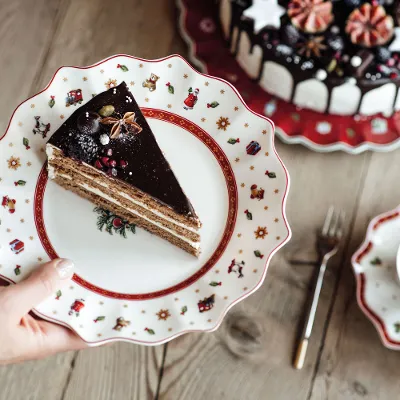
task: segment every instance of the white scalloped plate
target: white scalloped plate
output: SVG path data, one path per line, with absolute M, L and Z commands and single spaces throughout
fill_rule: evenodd
M 352 262 L 357 284 L 357 301 L 364 314 L 369 318 L 376 328 L 384 345 L 391 349 L 400 350 L 400 282 L 397 274 L 396 261 L 400 244 L 400 206 L 392 210 L 377 216 L 369 224 L 365 240 L 352 258 Z
M 233 86 L 225 81 L 197 72 L 179 55 L 151 61 L 118 54 L 89 67 L 61 67 L 44 90 L 24 102 L 15 110 L 5 134 L 0 141 L 1 162 L 0 167 L 2 208 L 0 230 L 1 256 L 0 275 L 11 283 L 25 278 L 39 264 L 57 256 L 73 258 L 77 269 L 71 285 L 39 305 L 35 311 L 41 317 L 69 327 L 91 345 L 120 340 L 150 345 L 166 342 L 185 332 L 216 330 L 230 307 L 256 290 L 263 282 L 271 256 L 289 240 L 291 233 L 285 217 L 285 205 L 290 176 L 274 148 L 273 122 L 249 110 Z M 85 103 L 95 94 L 123 81 L 127 83 L 154 131 L 160 145 L 202 221 L 202 255 L 197 259 L 139 228 L 134 233 L 128 232 L 127 238 L 98 230 L 96 224 L 99 215 L 93 211 L 93 204 L 47 181 L 45 149 L 46 140 L 80 104 L 66 105 L 67 92 L 80 89 Z M 183 108 L 190 87 L 199 89 L 198 101 L 192 110 Z M 154 92 L 142 84 L 152 72 L 159 77 Z M 262 149 L 255 155 L 247 154 L 246 147 L 252 141 L 258 142 Z M 33 131 L 37 123 L 35 117 L 39 117 L 37 135 Z M 252 192 L 256 197 L 251 199 L 251 185 L 258 185 Z

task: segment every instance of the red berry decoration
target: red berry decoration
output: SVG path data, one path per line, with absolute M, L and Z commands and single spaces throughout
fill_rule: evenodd
M 105 166 L 109 166 L 109 157 L 102 157 L 101 160 L 102 164 Z
M 349 16 L 346 25 L 346 32 L 349 36 L 352 43 L 369 48 L 385 44 L 392 38 L 394 31 L 394 22 L 392 17 L 386 14 L 386 11 L 384 7 L 380 5 L 373 5 L 365 2 L 362 6 L 354 10 Z
M 120 166 L 122 169 L 126 168 L 127 164 L 127 162 L 123 160 L 120 160 Z
M 331 23 L 333 19 L 332 8 L 332 1 L 316 0 L 293 0 L 289 2 L 288 10 L 288 14 L 293 25 L 300 30 L 309 33 L 316 33 L 325 31 Z
M 103 166 L 99 160 L 96 160 L 94 166 L 98 169 L 102 169 L 103 167 Z
M 108 165 L 112 167 L 115 167 L 117 164 L 118 163 L 114 160 L 109 160 Z
M 116 228 L 120 228 L 123 224 L 122 220 L 118 217 L 114 219 L 112 225 L 113 223 L 113 227 Z

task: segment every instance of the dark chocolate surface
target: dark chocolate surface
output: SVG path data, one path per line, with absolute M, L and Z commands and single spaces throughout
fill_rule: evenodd
M 75 111 L 50 138 L 49 143 L 61 149 L 66 155 L 95 166 L 97 160 L 97 166 L 102 157 L 108 157 L 107 153 L 111 148 L 112 154 L 108 159 L 116 161 L 115 176 L 110 176 L 110 179 L 121 180 L 138 188 L 168 206 L 181 215 L 196 217 L 195 212 L 189 200 L 184 193 L 169 164 L 165 158 L 149 126 L 133 96 L 124 81 L 120 85 L 97 95 Z M 128 131 L 123 128 L 123 132 L 117 139 L 111 139 L 107 145 L 102 145 L 99 137 L 103 134 L 110 136 L 112 125 L 100 124 L 100 129 L 95 133 L 88 135 L 88 130 L 84 130 L 84 135 L 78 128 L 78 118 L 88 112 L 98 112 L 104 105 L 112 105 L 116 109 L 112 117 L 120 119 L 126 112 L 134 112 L 136 121 L 142 128 L 141 132 L 137 134 Z M 89 152 L 82 148 L 82 141 L 91 148 Z M 110 174 L 111 168 L 104 167 L 103 171 Z M 120 167 L 121 161 L 127 163 L 125 168 Z M 127 95 L 132 101 L 127 102 Z

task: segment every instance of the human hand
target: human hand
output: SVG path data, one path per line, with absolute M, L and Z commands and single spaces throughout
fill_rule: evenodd
M 85 348 L 86 344 L 70 330 L 61 326 L 45 321 L 37 319 L 28 314 L 32 308 L 36 307 L 41 302 L 67 284 L 73 275 L 73 263 L 66 259 L 56 259 L 42 266 L 36 270 L 25 280 L 15 285 L 0 288 L 0 365 L 41 358 L 60 352 Z

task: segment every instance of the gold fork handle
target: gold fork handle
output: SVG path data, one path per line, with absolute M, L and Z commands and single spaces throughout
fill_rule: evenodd
M 328 257 L 324 257 L 321 262 L 319 269 L 317 278 L 315 284 L 314 291 L 311 303 L 310 303 L 306 322 L 304 326 L 302 334 L 301 339 L 294 363 L 294 367 L 297 369 L 301 369 L 304 364 L 309 338 L 310 338 L 315 318 L 317 307 L 325 273 Z
M 299 370 L 303 368 L 304 363 L 306 355 L 308 344 L 308 339 L 304 338 L 299 344 L 296 355 L 294 363 L 294 367 Z

